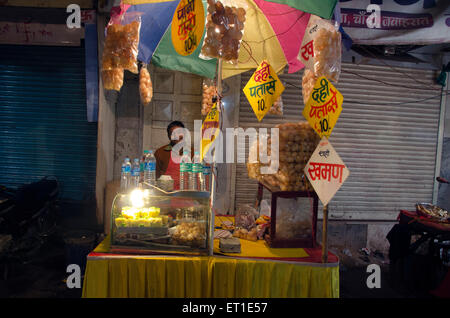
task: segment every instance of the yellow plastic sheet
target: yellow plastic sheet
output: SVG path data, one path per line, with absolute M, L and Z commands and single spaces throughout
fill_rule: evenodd
M 158 298 L 171 297 L 177 298 L 216 297 L 237 298 L 260 297 L 266 298 L 275 297 L 308 297 L 335 298 L 339 297 L 339 267 L 319 267 L 299 264 L 265 261 L 244 260 L 213 257 L 182 257 L 178 258 L 158 257 L 144 259 L 136 258 L 116 258 L 88 260 L 85 275 L 83 290 L 83 297 L 87 298 L 124 297 L 154 297 Z
M 255 242 L 247 240 L 241 239 L 241 253 L 221 253 L 219 247 L 219 241 L 217 238 L 214 242 L 214 253 L 223 255 L 245 257 L 254 257 L 277 258 L 300 258 L 309 256 L 304 249 L 300 248 L 269 248 L 267 244 L 264 240 L 259 240 Z M 235 220 L 234 216 L 215 216 L 214 221 L 216 227 L 221 227 L 223 222 L 229 221 L 234 225 Z
M 135 256 L 100 255 L 88 258 L 83 287 L 83 298 L 126 297 L 140 298 L 145 297 L 161 298 L 168 297 L 180 298 L 213 297 L 241 298 L 258 297 L 308 297 L 335 298 L 339 297 L 339 268 L 337 264 L 329 264 L 325 267 L 321 264 L 311 264 L 293 263 L 269 260 L 258 260 L 238 259 L 224 256 L 200 257 L 156 256 Z M 109 250 L 109 236 L 93 251 L 106 254 Z
M 288 64 L 282 48 L 274 31 L 264 14 L 253 1 L 247 0 L 246 19 L 244 28 L 244 32 L 239 52 L 238 64 L 234 65 L 227 63 L 223 63 L 223 79 L 236 75 L 251 69 L 256 69 L 263 60 L 267 60 L 277 73 L 282 73 L 283 69 Z
M 219 247 L 219 240 L 215 238 L 214 243 L 214 253 L 219 254 L 231 256 L 248 257 L 280 258 L 300 258 L 309 256 L 304 249 L 300 248 L 268 248 L 267 244 L 264 240 L 252 241 L 241 239 L 241 253 L 221 253 Z

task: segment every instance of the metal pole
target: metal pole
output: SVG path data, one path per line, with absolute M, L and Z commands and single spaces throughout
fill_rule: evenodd
M 446 85 L 442 89 L 440 108 L 440 114 L 438 130 L 438 139 L 436 152 L 435 169 L 435 174 L 433 188 L 433 192 L 432 203 L 437 204 L 438 197 L 439 193 L 439 184 L 435 179 L 440 176 L 441 170 L 442 157 L 442 153 L 444 134 L 444 129 L 446 108 L 447 92 L 450 88 L 449 83 L 449 76 L 447 76 Z
M 323 220 L 322 239 L 322 261 L 323 263 L 327 263 L 328 261 L 328 242 L 327 238 L 328 220 L 328 205 L 325 205 L 323 208 Z
M 217 90 L 219 97 L 219 102 L 222 95 L 222 66 L 223 62 L 222 58 L 220 58 L 218 59 L 217 72 Z
M 215 162 L 216 156 L 215 150 L 214 149 L 213 161 L 211 165 L 212 178 L 210 191 L 211 195 L 210 197 L 211 201 L 210 206 L 211 204 L 211 225 L 209 230 L 210 232 L 210 239 L 209 254 L 213 256 L 213 239 L 215 224 L 215 213 L 213 208 L 216 195 L 216 179 L 217 173 L 216 166 Z M 222 59 L 219 57 L 217 67 L 217 95 L 218 93 L 217 107 L 219 111 L 219 126 L 221 126 L 221 121 L 222 111 L 221 107 L 222 87 Z

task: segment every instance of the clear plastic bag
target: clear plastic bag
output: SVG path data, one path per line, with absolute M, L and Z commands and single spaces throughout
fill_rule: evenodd
M 302 80 L 302 93 L 305 106 L 310 96 L 315 84 L 317 80 L 317 78 L 312 70 L 308 69 L 305 69 Z
M 104 89 L 109 90 L 113 90 L 120 91 L 121 88 L 123 84 L 124 70 L 120 68 L 114 68 L 116 69 L 108 70 L 102 70 L 101 72 Z
M 338 82 L 341 69 L 341 33 L 329 21 L 321 20 L 318 31 L 315 34 L 313 45 L 314 49 L 314 72 L 317 77 L 325 76 L 326 78 L 335 82 Z
M 274 103 L 268 112 L 268 114 L 277 115 L 282 116 L 283 114 L 283 103 L 282 98 L 280 95 L 277 100 Z
M 150 74 L 147 68 L 147 64 L 143 64 L 140 71 L 139 82 L 139 88 L 141 101 L 143 105 L 148 105 L 151 101 L 153 95 L 153 91 L 151 79 Z
M 243 205 L 241 205 L 237 210 L 235 217 L 235 227 L 249 230 L 256 226 L 255 222 L 256 218 L 258 215 L 258 211 L 251 206 L 247 204 Z
M 244 1 L 220 0 L 222 1 L 208 0 L 208 12 L 206 20 L 206 34 L 200 57 L 203 58 L 221 58 L 225 61 L 237 64 L 240 46 L 243 35 L 247 5 Z
M 138 73 L 137 57 L 138 53 L 139 37 L 141 22 L 140 14 L 136 13 L 125 13 L 121 18 L 121 24 L 112 24 L 107 27 L 105 42 L 102 57 L 102 70 L 111 70 L 119 68 L 129 71 L 136 74 Z
M 269 200 L 262 200 L 260 204 L 260 215 L 261 215 L 269 216 L 270 218 L 271 212 L 271 206 L 268 201 Z
M 298 59 L 303 62 L 305 68 L 313 71 L 316 78 L 323 76 L 327 77 L 330 80 L 337 82 L 339 78 L 341 67 L 341 34 L 339 31 L 339 25 L 323 19 L 315 15 L 311 15 L 307 26 L 301 48 L 299 52 Z
M 215 85 L 213 80 L 209 79 L 204 79 L 203 82 L 202 89 L 203 87 L 202 107 L 201 111 L 202 115 L 206 116 L 209 112 L 214 104 L 213 99 L 213 98 L 217 96 L 217 88 Z
M 275 174 L 261 174 L 261 167 L 270 165 L 270 162 L 266 164 L 259 163 L 258 153 L 259 149 L 257 140 L 251 145 L 249 153 L 249 159 L 247 165 L 248 175 L 250 178 L 265 182 L 274 187 L 278 187 L 283 191 L 304 191 L 311 188 L 308 181 L 302 177 L 304 168 L 309 160 L 317 145 L 321 139 L 307 122 L 300 122 L 296 123 L 290 123 L 280 124 L 274 127 L 279 128 L 279 167 Z M 251 162 L 251 156 L 258 159 L 256 163 Z M 270 137 L 267 142 L 270 143 Z
M 257 227 L 253 227 L 252 229 L 248 230 L 244 228 L 236 228 L 234 232 L 233 233 L 233 237 L 236 237 L 242 239 L 253 241 L 257 241 L 258 239 L 258 235 Z

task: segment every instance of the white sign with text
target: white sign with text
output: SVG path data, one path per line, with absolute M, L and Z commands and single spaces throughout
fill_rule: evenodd
M 323 137 L 304 169 L 304 172 L 317 194 L 323 205 L 327 205 L 345 181 L 349 175 L 349 171 L 342 160 L 326 137 Z

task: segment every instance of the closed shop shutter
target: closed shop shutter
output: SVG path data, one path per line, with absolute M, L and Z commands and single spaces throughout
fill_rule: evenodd
M 16 187 L 39 179 L 46 176 L 56 177 L 59 183 L 62 198 L 74 200 L 93 200 L 95 191 L 97 131 L 97 123 L 87 123 L 86 111 L 84 47 L 26 46 L 0 45 L 0 161 L 2 165 L 2 172 L 0 176 L 0 184 L 10 187 Z
M 413 209 L 416 202 L 432 202 L 440 112 L 440 91 L 434 80 L 436 75 L 434 71 L 428 70 L 398 67 L 394 70 L 386 66 L 343 64 L 339 82 L 336 86 L 344 96 L 343 110 L 331 137 L 330 141 L 350 170 L 350 175 L 329 205 L 331 218 L 367 220 L 394 220 L 398 214 L 399 209 Z M 240 117 L 239 126 L 244 127 L 271 127 L 277 123 L 305 120 L 301 113 L 304 106 L 300 89 L 286 84 L 286 89 L 282 96 L 284 104 L 285 116 L 281 117 L 270 115 L 259 124 L 249 105 L 245 95 L 241 94 Z M 248 178 L 245 165 L 241 164 L 237 166 L 236 181 L 236 204 L 254 202 L 257 186 L 257 182 Z M 302 72 L 295 74 L 286 74 L 279 76 L 282 81 L 301 87 Z M 377 80 L 404 86 L 408 88 L 390 86 L 361 76 L 372 78 Z M 245 73 L 242 77 L 242 88 L 246 83 L 252 73 Z M 415 79 L 426 84 L 421 85 Z

